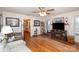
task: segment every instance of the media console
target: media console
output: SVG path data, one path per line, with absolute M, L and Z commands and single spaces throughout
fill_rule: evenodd
M 62 39 L 63 38 L 66 42 L 67 40 L 67 31 L 63 30 L 65 31 L 61 30 L 52 30 L 51 33 L 51 38 L 54 37 L 52 38 L 57 38 Z

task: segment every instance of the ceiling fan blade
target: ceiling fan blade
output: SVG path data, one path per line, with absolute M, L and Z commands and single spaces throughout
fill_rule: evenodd
M 49 15 L 51 13 L 45 13 Z
M 40 11 L 42 11 L 42 7 L 38 7 Z
M 38 7 L 41 12 L 45 11 L 44 7 Z
M 54 11 L 54 9 L 48 9 L 50 10 L 46 10 L 49 11 Z

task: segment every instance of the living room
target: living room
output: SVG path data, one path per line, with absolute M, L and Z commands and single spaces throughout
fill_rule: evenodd
M 29 52 L 27 51 L 40 52 L 58 52 L 62 51 L 61 52 L 65 51 L 66 52 L 71 51 L 75 52 L 73 51 L 79 51 L 79 47 L 78 49 L 79 43 L 78 28 L 79 8 L 77 7 L 0 7 L 0 15 L 1 13 L 0 17 L 1 17 L 0 21 L 1 29 L 0 29 L 2 33 L 2 28 L 7 25 L 9 25 L 13 32 L 15 37 L 17 38 L 15 39 L 11 39 L 7 40 L 11 43 L 8 43 L 5 45 L 9 44 L 7 45 L 11 47 L 8 47 L 12 49 L 13 47 L 17 45 L 18 47 L 17 43 L 19 40 L 19 44 L 24 42 L 25 42 L 25 46 L 22 43 L 22 45 L 22 46 L 17 49 L 16 48 L 13 50 L 11 51 L 15 52 L 14 51 L 18 52 L 17 51 L 21 52 L 19 51 L 24 51 Z M 54 30 L 54 34 L 51 34 L 53 33 L 52 28 L 54 29 L 55 28 L 56 29 L 56 23 L 55 25 L 55 27 L 52 26 L 55 24 L 52 24 L 57 22 L 58 23 L 60 23 L 57 28 L 65 31 L 60 33 L 61 34 L 56 34 Z M 63 22 L 64 23 L 64 27 L 60 24 Z M 66 36 L 65 36 L 61 33 L 66 33 Z M 55 33 L 58 38 L 54 37 L 53 36 L 55 35 Z M 67 38 L 67 41 L 63 40 L 66 39 Z M 62 27 L 63 27 L 63 29 L 59 28 Z M 3 38 L 1 42 L 2 42 L 4 38 Z M 23 46 L 25 47 L 23 48 L 22 48 Z M 42 14 L 39 13 L 41 12 Z M 12 44 L 13 42 L 13 46 Z M 26 48 L 27 46 L 27 50 Z M 52 33 L 51 32 L 52 30 Z M 63 36 L 63 39 L 62 38 Z M 19 49 L 21 50 L 18 50 Z

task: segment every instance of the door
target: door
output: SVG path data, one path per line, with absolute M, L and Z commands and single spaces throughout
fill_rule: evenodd
M 75 38 L 75 42 L 79 42 L 79 16 L 76 16 L 74 22 L 74 32 Z

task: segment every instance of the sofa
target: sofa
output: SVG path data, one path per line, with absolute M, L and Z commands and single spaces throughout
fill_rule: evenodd
M 25 42 L 22 40 L 16 40 L 18 41 L 11 42 L 6 44 L 6 45 L 5 49 L 1 43 L 0 44 L 0 52 L 31 52 L 31 50 L 27 47 Z

